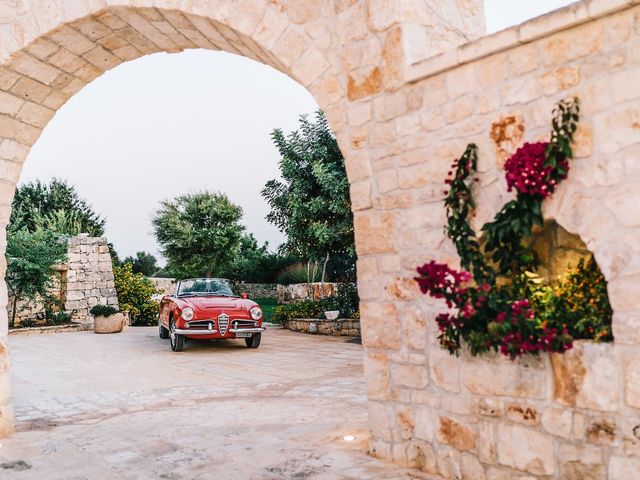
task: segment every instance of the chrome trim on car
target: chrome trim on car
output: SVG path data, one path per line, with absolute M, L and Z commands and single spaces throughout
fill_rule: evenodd
M 257 328 L 232 328 L 228 330 L 231 333 L 238 333 L 242 332 L 255 333 L 261 332 L 266 330 L 266 328 L 264 327 L 259 327 Z
M 221 335 L 224 336 L 226 333 L 229 326 L 229 317 L 230 316 L 225 313 L 221 313 L 217 318 L 218 322 L 218 327 Z
M 216 334 L 219 332 L 218 331 L 214 329 L 210 330 L 196 329 L 176 329 L 174 330 L 176 334 L 193 336 L 191 335 L 207 335 Z

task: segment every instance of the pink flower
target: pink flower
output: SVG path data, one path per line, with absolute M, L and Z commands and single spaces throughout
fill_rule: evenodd
M 545 154 L 548 144 L 547 142 L 538 142 L 536 143 L 526 143 L 521 147 L 509 158 L 505 164 L 505 175 L 509 192 L 514 188 L 521 194 L 537 196 L 544 198 L 552 194 L 558 182 L 552 176 L 554 170 L 552 166 L 545 166 Z M 566 178 L 569 168 L 569 164 L 566 158 L 557 165 L 555 173 L 562 179 Z

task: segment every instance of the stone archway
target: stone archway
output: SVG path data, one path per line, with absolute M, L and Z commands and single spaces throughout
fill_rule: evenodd
M 377 129 L 376 122 L 397 114 L 398 105 L 406 99 L 407 92 L 397 90 L 405 83 L 405 67 L 482 33 L 484 26 L 480 0 L 467 1 L 452 7 L 433 1 L 426 10 L 420 1 L 354 1 L 221 0 L 63 0 L 31 4 L 22 0 L 11 0 L 0 5 L 0 67 L 0 231 L 0 249 L 6 248 L 4 229 L 9 221 L 12 196 L 27 154 L 57 110 L 89 82 L 120 63 L 156 52 L 176 52 L 191 48 L 218 49 L 246 56 L 276 68 L 308 88 L 326 114 L 346 158 L 352 196 L 358 253 L 364 258 L 359 265 L 358 279 L 363 293 L 365 335 L 387 320 L 374 310 L 376 295 L 382 284 L 376 271 L 367 266 L 376 254 L 398 251 L 391 234 L 397 225 L 394 214 L 376 211 L 386 209 L 372 204 L 372 172 L 379 168 L 372 163 L 372 149 L 384 147 L 386 133 Z M 0 288 L 0 435 L 13 430 L 7 347 L 6 284 L 2 280 Z M 414 92 L 411 109 L 418 109 L 423 97 Z M 6 264 L 0 261 L 0 274 L 4 276 Z M 397 322 L 396 312 L 388 312 L 393 322 Z M 377 332 L 365 337 L 373 340 Z

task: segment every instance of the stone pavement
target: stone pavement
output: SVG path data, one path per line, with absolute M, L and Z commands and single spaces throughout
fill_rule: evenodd
M 241 341 L 188 342 L 183 353 L 171 353 L 167 340 L 159 340 L 156 328 L 129 328 L 119 335 L 102 335 L 86 332 L 10 337 L 12 380 L 16 419 L 16 433 L 2 441 L 0 449 L 0 478 L 23 479 L 162 479 L 175 480 L 198 479 L 396 479 L 427 478 L 416 472 L 400 469 L 367 456 L 366 409 L 362 367 L 362 347 L 339 338 L 311 336 L 270 327 L 259 350 L 248 350 Z M 356 441 L 345 442 L 344 435 L 356 435 Z

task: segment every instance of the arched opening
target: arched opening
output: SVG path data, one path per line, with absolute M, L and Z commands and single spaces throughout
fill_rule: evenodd
M 6 104 L 0 129 L 3 164 L 9 173 L 3 180 L 7 190 L 4 223 L 8 221 L 10 198 L 20 174 L 22 165 L 31 147 L 59 108 L 88 83 L 108 69 L 115 68 L 118 64 L 158 51 L 169 51 L 200 47 L 225 50 L 251 57 L 273 66 L 298 80 L 312 91 L 329 65 L 294 34 L 286 42 L 286 55 L 310 56 L 309 62 L 297 62 L 302 70 L 292 71 L 286 67 L 289 59 L 284 60 L 253 40 L 226 26 L 201 17 L 154 9 L 109 9 L 50 32 L 13 56 L 2 71 L 2 90 Z M 148 385 L 150 379 L 143 374 L 153 369 L 153 364 L 139 358 L 137 367 L 112 366 L 122 374 L 121 381 L 134 390 L 135 378 Z M 316 398 L 328 405 L 331 399 L 353 389 L 348 376 L 336 375 L 329 381 L 335 385 Z M 254 428 L 262 429 L 271 436 L 271 423 L 281 424 L 287 418 L 297 417 L 289 408 L 279 408 L 279 418 L 270 420 L 260 427 L 259 412 L 246 414 L 246 422 Z M 225 375 L 220 366 L 212 365 L 205 368 L 211 375 L 216 369 L 221 380 L 233 386 L 234 395 L 247 396 L 255 393 L 255 385 L 244 389 L 238 387 L 238 371 Z M 86 392 L 85 400 L 107 408 L 127 413 L 136 411 L 129 401 L 118 405 L 97 399 L 94 394 L 106 393 L 102 385 L 95 384 L 92 392 Z M 40 420 L 37 412 L 22 412 L 22 428 L 29 430 L 52 426 L 56 421 Z M 332 355 L 346 372 L 356 372 L 361 368 L 359 359 L 335 351 Z M 251 410 L 251 400 L 237 401 L 231 410 L 219 412 L 220 422 L 215 429 L 223 428 L 224 420 L 238 412 Z M 321 105 L 329 109 L 342 98 L 341 84 L 334 82 L 327 95 L 323 95 Z M 300 344 L 295 351 L 305 350 L 308 358 L 315 358 L 317 362 L 308 365 L 309 371 L 320 371 L 328 353 L 315 355 L 309 345 Z M 187 386 L 168 382 L 169 397 L 159 401 L 179 404 Z M 289 465 L 284 454 L 279 461 L 269 460 L 269 468 L 297 471 L 311 468 L 306 465 Z M 264 379 L 259 388 L 269 389 L 269 384 L 283 379 L 283 372 L 291 369 L 274 365 L 278 373 Z M 341 431 L 331 434 L 357 434 L 359 448 L 363 447 L 365 423 L 354 431 Z M 6 432 L 11 428 L 11 402 L 7 399 L 3 416 Z M 117 346 L 96 354 L 101 358 L 109 357 L 117 362 Z M 62 392 L 49 399 L 64 410 L 68 405 Z M 264 356 L 254 359 L 253 367 L 264 366 L 275 360 Z M 292 386 L 302 383 L 301 378 L 310 374 L 301 372 L 292 376 Z M 325 434 L 327 422 L 318 422 L 314 435 Z M 214 397 L 215 393 L 200 388 L 200 400 Z M 149 426 L 141 422 L 132 436 L 141 435 Z M 51 345 L 40 344 L 35 348 L 67 348 L 54 341 Z M 175 365 L 178 369 L 189 368 L 190 363 L 184 359 Z M 77 368 L 89 375 L 91 361 Z M 204 421 L 195 419 L 184 423 L 193 428 Z M 240 443 L 251 441 L 252 432 L 248 430 Z M 82 420 L 90 422 L 99 419 L 86 417 Z M 231 448 L 228 453 L 231 457 L 237 452 Z M 299 409 L 299 419 L 307 415 Z M 293 435 L 294 427 L 283 435 Z M 202 354 L 202 350 L 194 349 L 195 355 Z M 318 465 L 319 471 L 327 467 Z M 339 442 L 351 442 L 351 438 Z

